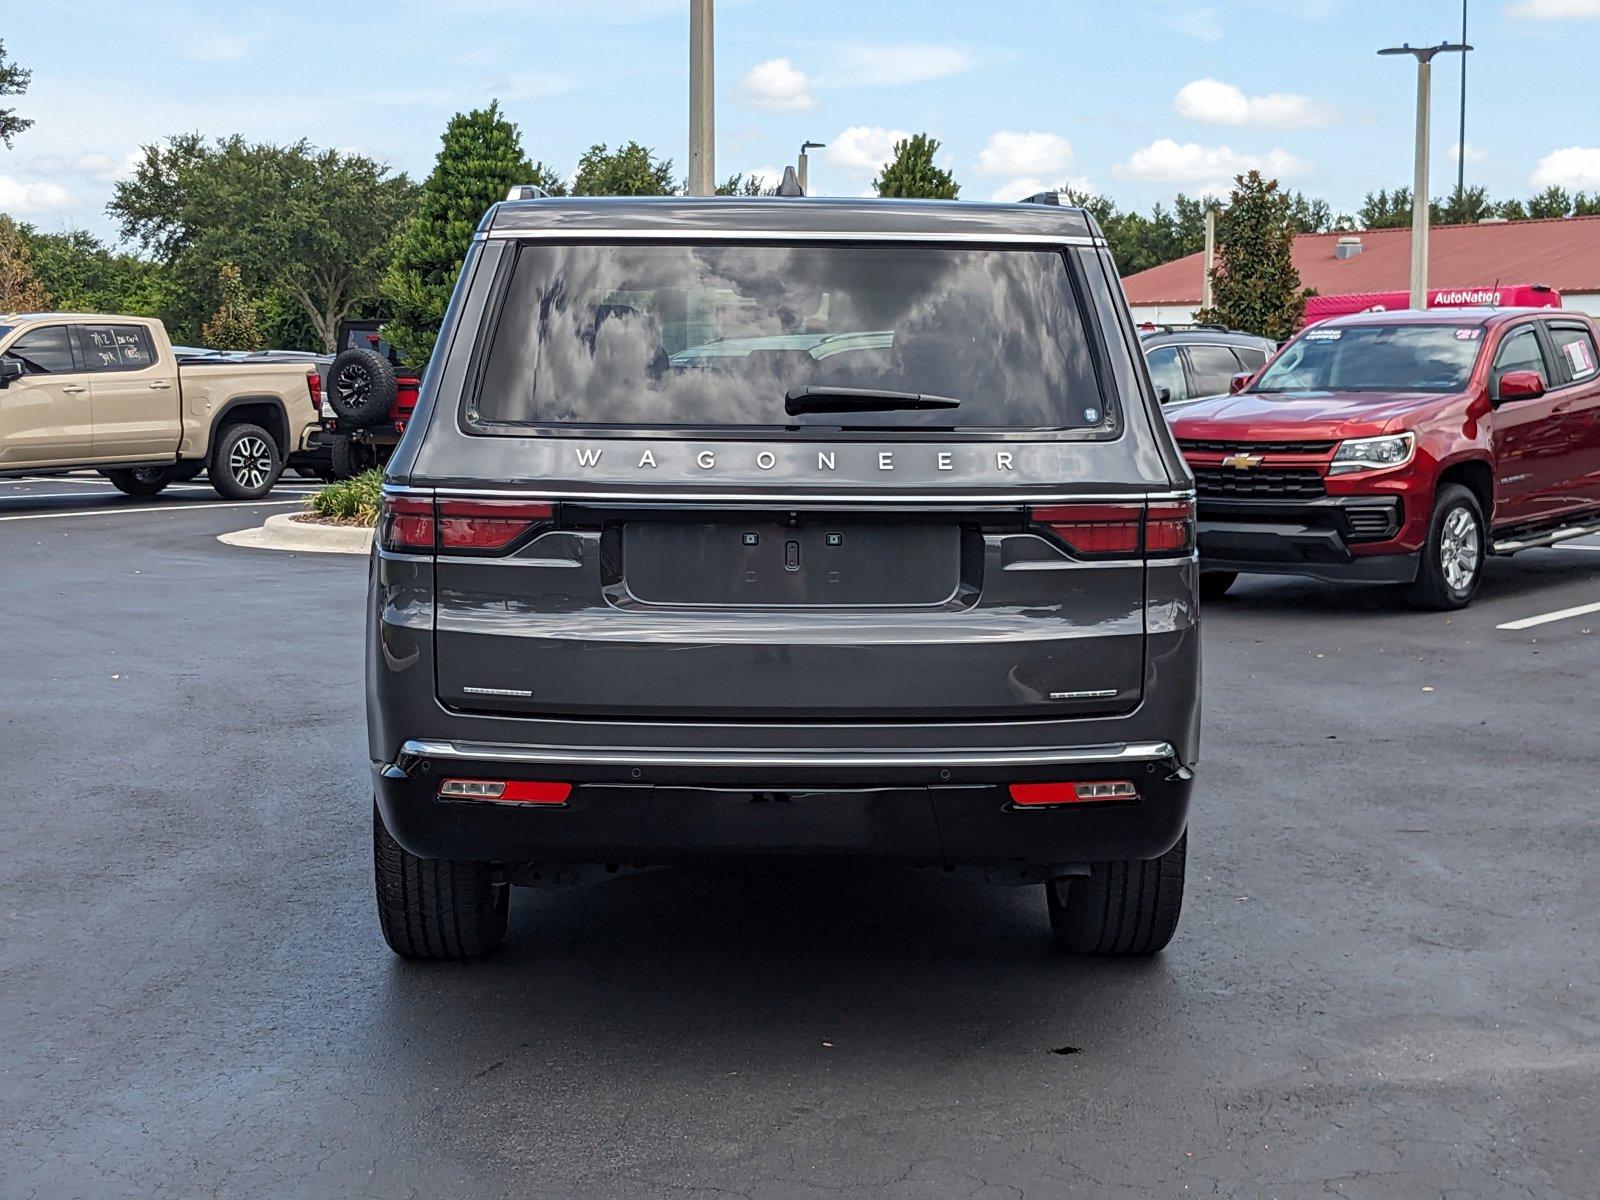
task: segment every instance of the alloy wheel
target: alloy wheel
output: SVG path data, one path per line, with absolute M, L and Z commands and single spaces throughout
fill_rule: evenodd
M 1471 587 L 1476 577 L 1482 557 L 1481 535 L 1478 524 L 1469 510 L 1464 507 L 1455 507 L 1446 515 L 1441 532 L 1439 553 L 1441 570 L 1447 583 L 1454 592 L 1464 592 Z
M 252 435 L 247 435 L 237 440 L 230 452 L 228 462 L 230 474 L 239 485 L 252 489 L 262 488 L 270 479 L 273 465 L 270 450 L 262 438 Z

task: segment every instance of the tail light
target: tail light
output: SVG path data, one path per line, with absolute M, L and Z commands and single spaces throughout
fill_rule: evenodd
M 446 779 L 441 783 L 438 795 L 441 799 L 463 801 L 480 801 L 492 803 L 544 805 L 564 805 L 570 796 L 573 786 L 567 782 L 511 780 Z
M 322 383 L 320 375 L 316 369 L 312 368 L 307 370 L 307 384 L 311 402 L 313 409 L 319 409 L 322 401 Z
M 1030 520 L 1044 527 L 1071 551 L 1083 557 L 1126 557 L 1144 553 L 1151 556 L 1175 556 L 1189 553 L 1193 545 L 1193 503 L 1187 500 L 1174 502 L 1130 503 L 1079 503 L 1030 507 Z
M 385 550 L 409 553 L 457 553 L 490 554 L 505 552 L 553 520 L 555 509 L 551 503 L 510 500 L 483 500 L 429 499 L 385 495 L 379 525 L 379 542 Z
M 1011 784 L 1009 789 L 1012 802 L 1016 807 L 1046 807 L 1072 804 L 1117 802 L 1137 800 L 1139 795 L 1136 785 L 1130 781 L 1061 781 Z

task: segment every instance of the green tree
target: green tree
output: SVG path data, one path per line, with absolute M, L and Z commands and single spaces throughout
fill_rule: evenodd
M 114 252 L 85 230 L 71 230 L 60 233 L 43 233 L 24 225 L 22 231 L 29 245 L 38 275 L 57 307 L 65 311 L 100 312 L 143 316 L 162 316 L 167 299 L 164 270 L 160 264 L 125 253 Z
M 1471 187 L 1453 191 L 1447 199 L 1433 201 L 1430 207 L 1430 221 L 1440 224 L 1464 224 L 1475 223 L 1487 217 L 1493 216 L 1496 206 L 1483 187 Z
M 50 308 L 51 298 L 36 273 L 29 244 L 23 229 L 8 215 L 0 213 L 0 311 L 38 311 Z
M 673 164 L 670 159 L 656 158 L 650 149 L 633 140 L 611 152 L 604 143 L 593 144 L 580 158 L 572 189 L 573 195 L 584 196 L 656 195 L 675 195 L 681 190 L 673 177 Z
M 413 206 L 414 188 L 404 176 L 389 175 L 387 167 L 361 155 L 314 149 L 303 140 L 289 145 L 249 143 L 237 135 L 208 144 L 199 134 L 184 134 L 165 145 L 148 145 L 131 178 L 118 183 L 108 211 L 119 219 L 122 232 L 170 269 L 178 330 L 190 336 L 219 305 L 220 264 L 231 261 L 262 289 L 264 310 L 281 314 L 272 334 L 289 327 L 304 329 L 325 352 L 334 349 L 339 322 L 375 297 L 387 258 L 390 233 Z M 278 292 L 283 303 L 265 304 L 268 292 Z
M 1212 272 L 1214 306 L 1195 315 L 1198 322 L 1213 322 L 1285 341 L 1302 324 L 1308 291 L 1303 288 L 1291 254 L 1295 234 L 1290 198 L 1272 181 L 1253 170 L 1236 178 L 1236 187 L 1218 221 L 1218 261 Z
M 540 161 L 532 164 L 528 177 L 520 182 L 531 183 L 541 188 L 551 196 L 567 196 L 569 187 L 562 175 L 553 167 Z
M 1289 215 L 1297 233 L 1315 234 L 1329 232 L 1333 229 L 1334 218 L 1329 204 L 1321 199 L 1307 197 L 1302 191 L 1288 193 Z
M 12 62 L 8 62 L 3 40 L 0 40 L 0 96 L 25 94 L 33 73 Z M 34 124 L 33 120 L 17 116 L 15 108 L 0 108 L 0 141 L 8 149 L 12 148 L 12 140 L 15 135 L 24 132 Z
M 776 195 L 776 186 L 763 186 L 759 177 L 753 174 L 747 177 L 737 172 L 715 188 L 715 195 L 754 197 Z
M 455 282 L 477 226 L 488 207 L 504 198 L 511 185 L 530 181 L 534 169 L 524 153 L 518 128 L 503 116 L 496 101 L 487 108 L 453 116 L 446 127 L 433 171 L 423 185 L 417 210 L 398 233 L 392 262 L 383 281 L 382 292 L 391 312 L 383 333 L 411 368 L 420 372 L 429 360 Z
M 1518 221 L 1528 219 L 1528 212 L 1522 201 L 1514 198 L 1503 201 L 1496 205 L 1494 215 L 1509 221 Z
M 955 199 L 960 191 L 951 171 L 936 167 L 935 156 L 942 143 L 924 133 L 919 133 L 894 144 L 891 158 L 871 184 L 880 197 Z
M 1592 194 L 1584 192 L 1580 192 L 1574 195 L 1572 212 L 1572 216 L 1589 216 L 1600 215 L 1600 192 Z
M 265 342 L 261 327 L 257 303 L 251 298 L 237 266 L 230 262 L 223 262 L 218 269 L 219 304 L 216 310 L 202 328 L 202 339 L 205 346 L 227 350 L 257 350 L 264 347 Z
M 1410 188 L 1397 188 L 1391 193 L 1385 190 L 1366 193 L 1362 205 L 1355 216 L 1363 229 L 1395 228 L 1409 226 L 1412 220 L 1412 204 Z
M 1573 209 L 1573 198 L 1566 190 L 1557 185 L 1551 185 L 1543 191 L 1529 199 L 1527 209 L 1529 217 L 1535 219 L 1562 218 L 1567 217 Z

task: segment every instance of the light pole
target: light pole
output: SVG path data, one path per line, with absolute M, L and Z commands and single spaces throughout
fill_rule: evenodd
M 715 191 L 714 168 L 714 65 L 713 0 L 691 0 L 690 25 L 690 71 L 689 162 L 688 193 L 692 195 L 712 195 Z
M 1414 309 L 1427 308 L 1427 283 L 1429 216 L 1429 157 L 1431 61 L 1438 53 L 1471 51 L 1472 47 L 1464 43 L 1452 44 L 1442 42 L 1438 46 L 1412 48 L 1409 44 L 1378 50 L 1379 55 L 1411 55 L 1417 60 L 1417 85 L 1416 140 L 1412 202 L 1412 233 L 1409 305 Z
M 826 144 L 808 140 L 802 143 L 798 156 L 797 165 L 798 181 L 803 192 L 809 195 L 808 180 L 808 150 L 815 148 L 824 148 Z
M 1213 273 L 1215 261 L 1215 244 L 1219 204 L 1213 199 L 1206 202 L 1204 213 L 1204 242 L 1202 296 L 1202 309 L 1209 310 L 1213 302 Z
M 1457 197 L 1464 195 L 1465 136 L 1467 58 L 1463 52 L 1461 77 L 1460 82 Z M 1468 0 L 1462 0 L 1462 22 L 1461 45 L 1467 44 L 1467 32 Z

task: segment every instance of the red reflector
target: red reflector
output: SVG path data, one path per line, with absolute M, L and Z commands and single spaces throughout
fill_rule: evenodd
M 1138 799 L 1137 787 L 1130 781 L 1057 781 L 1034 783 L 1012 783 L 1009 790 L 1013 804 L 1022 807 L 1031 807 L 1133 800 Z
M 534 503 L 512 500 L 440 500 L 437 505 L 440 548 L 444 550 L 494 551 L 504 549 L 537 526 L 552 520 L 555 507 L 549 503 Z
M 571 783 L 546 781 L 446 779 L 440 785 L 439 796 L 444 799 L 485 801 L 499 803 L 560 805 L 567 801 L 572 791 Z
M 433 503 L 430 499 L 385 496 L 383 500 L 379 526 L 379 544 L 386 550 L 400 552 L 433 554 L 435 547 L 435 523 Z
M 1155 554 L 1183 554 L 1191 550 L 1193 545 L 1194 506 L 1192 501 L 1151 503 L 1147 512 L 1145 541 L 1147 553 Z
M 1073 551 L 1088 555 L 1137 554 L 1140 548 L 1143 504 L 1072 504 L 1034 507 L 1030 510 L 1033 520 L 1046 526 Z

